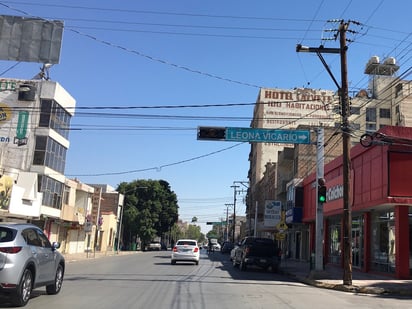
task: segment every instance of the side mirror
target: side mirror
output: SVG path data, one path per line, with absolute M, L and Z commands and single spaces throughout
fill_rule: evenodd
M 52 245 L 52 250 L 54 250 L 59 249 L 61 245 L 60 244 L 59 242 L 53 242 Z

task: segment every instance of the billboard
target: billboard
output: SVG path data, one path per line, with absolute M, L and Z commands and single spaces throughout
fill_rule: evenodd
M 264 222 L 264 227 L 267 228 L 275 228 L 278 223 L 280 222 L 282 209 L 281 208 L 281 201 L 271 200 L 267 200 L 265 201 Z
M 42 63 L 57 64 L 59 63 L 63 30 L 63 22 L 57 20 L 49 21 L 44 19 L 15 16 L 0 15 L 0 59 L 5 60 Z
M 20 95 L 22 93 L 32 92 L 35 94 L 37 90 L 37 85 L 35 81 L 27 81 L 11 79 L 0 79 L 0 165 L 2 168 L 6 167 L 12 169 L 25 170 L 31 163 L 28 156 L 31 148 L 35 143 L 33 139 L 34 129 L 33 131 L 34 123 L 33 114 L 36 114 L 34 106 L 36 105 L 35 96 Z

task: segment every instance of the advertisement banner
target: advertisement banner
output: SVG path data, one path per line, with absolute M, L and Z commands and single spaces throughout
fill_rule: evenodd
M 264 219 L 264 227 L 267 228 L 275 228 L 278 223 L 280 222 L 281 218 L 281 201 L 270 200 L 266 200 L 265 202 Z

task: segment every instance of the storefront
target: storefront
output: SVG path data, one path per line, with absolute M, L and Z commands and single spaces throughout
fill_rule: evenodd
M 410 279 L 412 272 L 412 164 L 412 128 L 398 127 L 385 127 L 380 132 L 391 138 L 394 142 L 390 144 L 382 144 L 365 148 L 359 144 L 351 149 L 350 203 L 352 222 L 350 232 L 352 244 L 352 268 L 364 272 L 376 272 L 385 273 L 400 279 Z M 325 262 L 343 267 L 343 195 L 342 158 L 340 157 L 325 166 L 325 175 L 327 190 L 327 201 L 323 205 L 324 218 L 323 253 Z M 313 252 L 315 244 L 316 184 L 316 176 L 312 174 L 303 181 L 304 191 L 304 204 L 303 221 L 309 224 L 311 233 L 309 247 Z M 406 143 L 410 139 L 410 144 Z

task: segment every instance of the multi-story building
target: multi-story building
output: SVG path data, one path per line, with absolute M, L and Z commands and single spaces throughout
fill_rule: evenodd
M 96 223 L 93 229 L 94 249 L 101 251 L 109 251 L 121 249 L 122 244 L 118 242 L 119 237 L 121 240 L 121 233 L 123 229 L 122 223 L 123 215 L 123 209 L 124 195 L 117 192 L 112 186 L 101 184 L 91 184 L 89 185 L 95 188 L 93 199 L 93 204 L 91 216 L 91 221 Z
M 29 221 L 44 229 L 51 241 L 60 241 L 62 245 L 61 250 L 67 253 L 82 252 L 95 249 L 104 250 L 112 250 L 117 245 L 116 241 L 121 223 L 122 195 L 101 185 L 95 187 L 86 185 L 77 180 L 70 180 L 65 177 L 66 155 L 70 144 L 69 140 L 70 122 L 75 110 L 76 101 L 60 84 L 54 81 L 42 79 L 25 80 L 13 79 L 0 79 L 0 221 Z M 103 220 L 99 221 L 96 214 L 99 205 L 103 206 L 99 212 Z M 103 191 L 102 203 L 97 197 Z
M 275 199 L 283 200 L 284 194 L 283 182 L 287 182 L 286 187 L 286 222 L 289 227 L 289 232 L 285 241 L 288 241 L 286 251 L 289 257 L 308 260 L 310 251 L 309 244 L 314 236 L 313 223 L 307 220 L 314 220 L 313 213 L 305 215 L 307 221 L 303 222 L 302 217 L 303 210 L 310 206 L 313 212 L 315 201 L 312 190 L 316 187 L 313 177 L 316 166 L 316 149 L 314 145 L 294 145 L 295 153 L 293 161 L 293 176 L 287 181 L 291 172 L 287 170 L 282 172 L 280 166 L 289 166 L 291 157 L 272 151 L 270 156 L 264 145 L 252 144 L 251 148 L 249 177 L 251 184 L 251 188 L 248 202 L 247 215 L 254 215 L 252 211 L 255 207 L 255 203 L 263 195 L 268 195 L 267 191 L 262 192 L 262 167 L 269 162 L 276 162 L 277 173 L 286 173 L 271 180 L 276 189 Z M 378 130 L 388 125 L 401 126 L 412 126 L 411 97 L 411 82 L 399 79 L 396 74 L 399 68 L 393 58 L 389 58 L 380 63 L 378 57 L 372 57 L 366 66 L 365 73 L 369 75 L 369 84 L 368 89 L 360 90 L 350 101 L 350 124 L 352 145 L 358 144 L 362 136 L 366 133 L 372 134 Z M 339 109 L 339 101 L 331 100 L 330 112 L 334 114 L 330 118 L 335 120 L 335 124 L 330 129 L 324 128 L 331 133 L 328 138 L 325 132 L 325 164 L 342 154 L 340 141 L 341 135 Z M 339 242 L 339 229 L 340 224 L 336 209 L 326 223 L 330 239 L 325 236 L 325 241 L 332 241 Z M 366 214 L 356 217 L 352 222 L 356 229 L 352 231 L 356 237 L 356 241 L 360 241 L 360 236 L 368 236 L 373 225 L 360 226 L 360 220 L 372 218 Z M 371 269 L 375 270 L 381 267 L 369 263 L 376 263 L 378 257 L 355 255 L 354 260 L 355 265 L 365 270 Z M 398 261 L 396 268 L 394 261 L 386 265 L 388 270 L 394 272 L 397 268 L 397 276 L 404 276 L 408 269 L 406 258 Z M 260 107 L 255 107 L 254 120 L 264 123 L 265 117 L 269 117 L 268 113 L 256 112 Z M 388 212 L 388 223 L 396 219 L 396 213 L 407 212 L 402 205 L 398 212 L 396 206 L 394 212 Z M 312 194 L 308 200 L 303 198 L 303 184 L 305 180 L 305 191 L 310 190 Z M 327 252 L 329 261 L 333 263 L 337 258 L 335 253 Z M 370 246 L 380 239 L 362 239 Z M 406 238 L 399 237 L 401 244 L 411 246 Z M 365 254 L 372 254 L 369 247 L 364 249 Z M 384 232 L 382 237 L 395 238 L 388 232 L 387 236 Z M 406 232 L 407 223 L 403 222 L 402 229 Z M 358 166 L 355 172 L 361 171 L 362 166 Z M 259 99 L 257 105 L 265 105 Z M 312 180 L 306 180 L 309 174 Z M 402 252 L 403 257 L 407 257 L 406 253 Z M 304 152 L 302 148 L 310 148 Z M 370 207 L 372 212 L 376 207 Z M 333 177 L 328 173 L 327 178 Z M 313 203 L 306 205 L 313 199 Z M 263 217 L 259 213 L 258 218 Z
M 306 129 L 319 126 L 328 127 L 334 127 L 340 116 L 334 112 L 334 106 L 338 104 L 339 98 L 332 90 L 324 90 L 304 89 L 300 88 L 298 89 L 261 89 L 254 110 L 253 119 L 250 126 L 254 128 L 273 129 L 295 129 L 304 125 Z M 280 152 L 286 158 L 293 159 L 291 156 L 281 152 L 283 149 L 293 149 L 294 144 L 267 143 L 251 143 L 251 151 L 249 156 L 250 166 L 248 175 L 249 181 L 249 188 L 247 204 L 248 230 L 252 231 L 255 225 L 258 230 L 265 225 L 263 220 L 264 214 L 265 200 L 276 199 L 276 193 L 270 194 L 262 186 L 268 187 L 268 180 L 262 181 L 265 173 L 268 174 L 267 167 L 268 162 L 278 164 L 278 156 Z M 282 191 L 284 196 L 286 196 L 286 184 L 290 179 L 276 172 L 276 181 L 269 181 L 274 190 Z M 255 208 L 258 208 L 257 221 L 254 226 L 250 224 L 255 216 Z M 270 229 L 265 228 L 265 232 L 273 232 L 274 228 Z M 309 145 L 313 151 L 309 153 L 315 153 L 315 146 Z M 288 169 L 282 164 L 282 168 L 292 172 L 292 168 Z M 282 182 L 277 184 L 278 179 Z M 274 168 L 279 168 L 279 165 Z
M 4 186 L 7 192 L 0 216 L 10 218 L 34 218 L 44 223 L 50 236 L 56 237 L 58 230 L 58 224 L 53 221 L 61 217 L 62 199 L 65 183 L 65 178 L 64 174 L 66 155 L 69 145 L 70 120 L 73 115 L 76 102 L 72 96 L 61 86 L 57 82 L 46 80 L 29 80 L 1 79 L 0 84 L 0 108 L 2 112 L 0 123 L 0 170 L 2 175 L 11 180 Z

